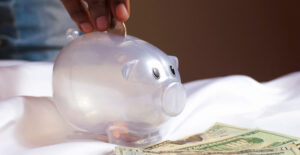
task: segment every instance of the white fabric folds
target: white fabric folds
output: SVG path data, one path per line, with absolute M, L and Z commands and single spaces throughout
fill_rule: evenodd
M 220 122 L 242 127 L 253 128 L 257 127 L 263 129 L 278 132 L 292 136 L 300 137 L 300 72 L 295 72 L 268 82 L 260 83 L 247 76 L 237 75 L 207 79 L 190 82 L 185 84 L 188 96 L 186 107 L 183 113 L 170 121 L 171 127 L 169 132 L 163 139 L 177 139 L 192 134 L 201 132 L 216 122 Z M 64 155 L 68 154 L 77 155 L 90 155 L 111 154 L 115 145 L 95 140 L 79 140 L 55 143 L 60 140 L 58 135 L 68 131 L 56 129 L 56 126 L 63 125 L 63 121 L 53 121 L 56 117 L 48 117 L 48 114 L 55 113 L 51 100 L 52 92 L 52 70 L 53 64 L 40 62 L 8 61 L 0 61 L 0 154 L 7 155 Z M 43 119 L 43 127 L 31 122 L 24 123 L 28 117 Z M 48 141 L 52 141 L 51 145 L 44 143 L 45 133 Z M 26 145 L 22 139 L 30 141 L 35 145 Z M 20 126 L 25 126 L 25 130 L 19 131 Z M 55 135 L 57 139 L 51 139 L 51 134 Z

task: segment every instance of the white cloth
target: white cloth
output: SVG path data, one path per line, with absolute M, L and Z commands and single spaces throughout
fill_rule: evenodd
M 188 96 L 186 107 L 182 114 L 171 120 L 172 125 L 168 134 L 164 139 L 175 139 L 203 131 L 216 122 L 226 123 L 242 127 L 254 128 L 257 127 L 293 136 L 300 137 L 300 72 L 295 72 L 269 82 L 260 83 L 247 76 L 237 75 L 195 81 L 184 84 L 187 90 Z M 110 154 L 116 145 L 98 141 L 78 141 L 61 143 L 37 147 L 32 147 L 26 146 L 17 138 L 16 131 L 18 124 L 18 120 L 22 119 L 28 115 L 36 115 L 41 117 L 49 111 L 31 112 L 26 114 L 26 110 L 30 110 L 31 105 L 36 106 L 49 103 L 52 92 L 52 87 L 51 83 L 52 75 L 52 64 L 48 63 L 35 62 L 7 61 L 0 61 L 0 155 L 54 155 L 66 155 L 70 154 L 75 155 L 91 155 Z M 51 128 L 51 119 L 49 119 L 47 128 Z M 35 142 L 40 142 L 38 138 Z

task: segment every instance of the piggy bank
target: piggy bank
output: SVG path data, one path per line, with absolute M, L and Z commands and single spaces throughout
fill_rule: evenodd
M 59 112 L 68 123 L 78 130 L 95 135 L 105 135 L 109 142 L 128 146 L 145 145 L 160 140 L 162 135 L 161 131 L 164 125 L 167 120 L 180 114 L 184 110 L 186 93 L 181 81 L 178 69 L 178 59 L 174 56 L 169 56 L 154 46 L 140 39 L 130 36 L 124 37 L 103 32 L 95 32 L 83 35 L 74 40 L 64 47 L 57 58 L 54 65 L 53 80 L 53 99 Z

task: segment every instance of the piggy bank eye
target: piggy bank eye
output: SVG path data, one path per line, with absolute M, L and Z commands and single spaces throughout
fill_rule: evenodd
M 173 66 L 170 66 L 171 73 L 175 76 L 175 68 L 174 70 Z
M 158 69 L 156 68 L 154 68 L 152 69 L 153 75 L 155 78 L 156 79 L 158 80 L 160 78 L 160 74 Z

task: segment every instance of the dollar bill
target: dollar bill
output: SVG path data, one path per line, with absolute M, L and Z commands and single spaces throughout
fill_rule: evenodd
M 155 152 L 134 148 L 120 147 L 116 147 L 116 155 L 158 155 L 156 154 L 165 155 L 198 155 L 196 154 L 203 155 L 299 155 L 300 153 L 299 149 L 294 145 L 290 144 L 282 147 L 271 148 L 257 149 L 249 149 L 237 151 L 195 151 L 197 150 L 191 151 L 182 151 L 178 150 L 164 151 Z
M 154 155 L 158 154 L 167 155 L 177 155 L 179 154 L 184 155 L 197 154 L 210 155 L 208 154 L 215 155 L 219 154 L 254 155 L 300 155 L 299 149 L 300 145 L 300 139 L 298 138 L 259 129 L 251 129 L 241 128 L 221 123 L 216 123 L 208 129 L 203 133 L 201 133 L 185 137 L 181 139 L 174 141 L 168 140 L 160 142 L 141 148 L 137 148 L 117 147 L 115 151 L 117 155 Z
M 298 140 L 293 143 L 297 146 L 300 146 L 300 139 L 298 139 Z
M 174 148 L 171 149 L 176 150 L 187 150 L 185 151 L 192 150 L 213 151 L 235 151 L 249 149 L 271 148 L 282 146 L 297 141 L 297 139 L 293 137 L 286 136 L 281 134 L 271 132 L 257 129 L 235 136 L 230 137 L 226 137 L 215 141 L 205 142 L 200 142 L 189 145 L 185 145 Z
M 295 142 L 292 143 L 295 144 L 298 148 L 300 151 L 300 139 L 299 139 Z
M 203 141 L 211 141 L 218 138 L 236 135 L 249 131 L 249 129 L 237 127 L 221 123 L 215 123 L 213 126 L 208 129 L 203 133 L 196 134 L 189 136 L 183 138 L 175 141 L 172 141 L 168 140 L 164 141 L 154 144 L 145 147 L 142 149 L 156 151 L 171 150 L 174 148 L 185 145 L 189 144 L 196 143 Z
M 250 129 L 244 128 L 242 128 L 226 124 L 217 122 L 211 127 L 204 132 L 204 133 L 206 140 L 212 140 L 224 137 L 232 136 L 240 134 L 245 132 L 250 131 Z

